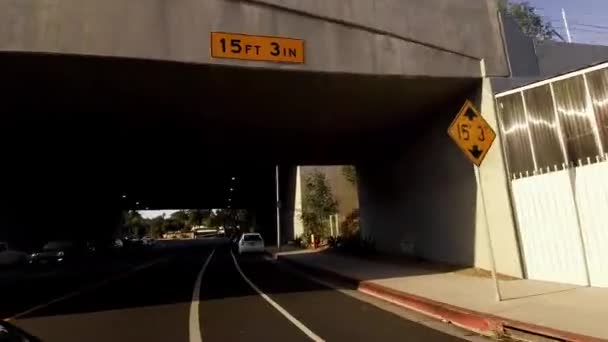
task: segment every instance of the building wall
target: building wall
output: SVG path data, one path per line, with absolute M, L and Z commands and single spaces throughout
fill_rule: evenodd
M 492 79 L 494 93 L 499 93 L 559 75 L 608 61 L 608 46 L 569 43 L 550 41 L 536 43 L 524 34 L 515 20 L 507 14 L 501 13 L 501 18 L 507 62 L 510 77 L 496 77 Z
M 45 0 L 35 1 L 8 0 L 0 2 L 0 51 L 77 54 L 162 60 L 315 71 L 424 76 L 478 77 L 477 59 L 485 58 L 489 61 L 491 73 L 497 76 L 506 76 L 507 72 L 497 16 L 497 8 L 494 0 L 477 1 L 463 0 L 383 0 L 330 2 L 318 0 L 267 0 L 263 1 L 191 0 L 168 1 L 162 0 Z M 217 59 L 209 58 L 209 40 L 211 31 L 218 31 L 300 38 L 306 40 L 306 65 L 297 65 Z
M 547 78 L 573 71 L 604 62 L 608 62 L 608 46 L 581 44 L 575 44 L 556 42 L 545 42 L 535 47 L 539 62 L 541 75 L 545 78 Z
M 361 204 L 361 224 L 364 237 L 372 238 L 379 250 L 395 254 L 408 254 L 430 260 L 465 266 L 475 266 L 489 270 L 490 264 L 480 188 L 478 190 L 474 168 L 446 134 L 447 129 L 466 97 L 432 114 L 432 119 L 414 128 L 420 133 L 397 148 L 393 160 L 359 165 L 359 196 Z M 484 188 L 488 218 L 498 271 L 505 274 L 521 277 L 522 273 L 516 233 L 509 198 L 509 193 L 500 143 L 497 139 L 481 168 L 481 181 Z M 491 86 L 488 79 L 484 79 L 477 90 L 467 97 L 474 101 L 492 127 L 498 132 Z M 413 131 L 412 126 L 405 129 Z
M 503 24 L 504 39 L 505 43 L 511 76 L 520 77 L 533 77 L 539 75 L 540 71 L 533 40 L 524 34 L 514 18 L 507 14 L 501 13 L 501 20 Z

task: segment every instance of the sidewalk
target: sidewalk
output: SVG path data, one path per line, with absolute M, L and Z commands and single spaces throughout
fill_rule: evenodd
M 500 334 L 505 332 L 522 336 L 531 333 L 572 341 L 589 341 L 608 340 L 608 289 L 584 287 L 530 280 L 501 280 L 500 285 L 504 300 L 498 303 L 495 298 L 493 283 L 491 279 L 454 272 L 442 272 L 414 265 L 399 265 L 367 260 L 326 251 L 293 250 L 274 255 L 280 260 L 287 262 L 311 272 L 336 277 L 353 285 L 360 291 L 388 300 L 434 317 L 482 334 Z

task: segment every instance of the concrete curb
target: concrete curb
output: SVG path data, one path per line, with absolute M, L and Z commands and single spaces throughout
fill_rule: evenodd
M 361 292 L 434 318 L 486 336 L 534 337 L 549 340 L 574 341 L 581 342 L 608 342 L 606 340 L 555 329 L 518 321 L 486 313 L 479 312 L 459 307 L 389 288 L 370 281 L 363 281 L 340 274 L 336 272 L 304 264 L 279 255 L 268 253 L 276 259 L 289 264 L 308 273 L 325 277 L 341 282 Z

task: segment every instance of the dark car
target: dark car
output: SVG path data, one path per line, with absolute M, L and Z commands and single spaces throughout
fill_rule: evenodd
M 5 321 L 0 321 L 0 342 L 41 342 L 41 340 L 31 335 L 17 327 Z
M 85 256 L 87 253 L 87 244 L 81 244 L 71 241 L 51 241 L 44 245 L 41 251 L 31 254 L 29 262 L 37 265 L 61 263 Z

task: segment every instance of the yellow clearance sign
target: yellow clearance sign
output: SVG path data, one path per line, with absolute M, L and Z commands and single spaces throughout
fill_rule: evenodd
M 448 134 L 465 154 L 475 165 L 480 166 L 493 143 L 496 137 L 496 133 L 478 111 L 471 102 L 467 100 L 462 108 L 448 129 Z
M 211 56 L 215 58 L 224 58 L 248 60 L 303 64 L 305 61 L 305 55 L 304 40 L 280 37 L 260 36 L 219 32 L 211 32 Z

